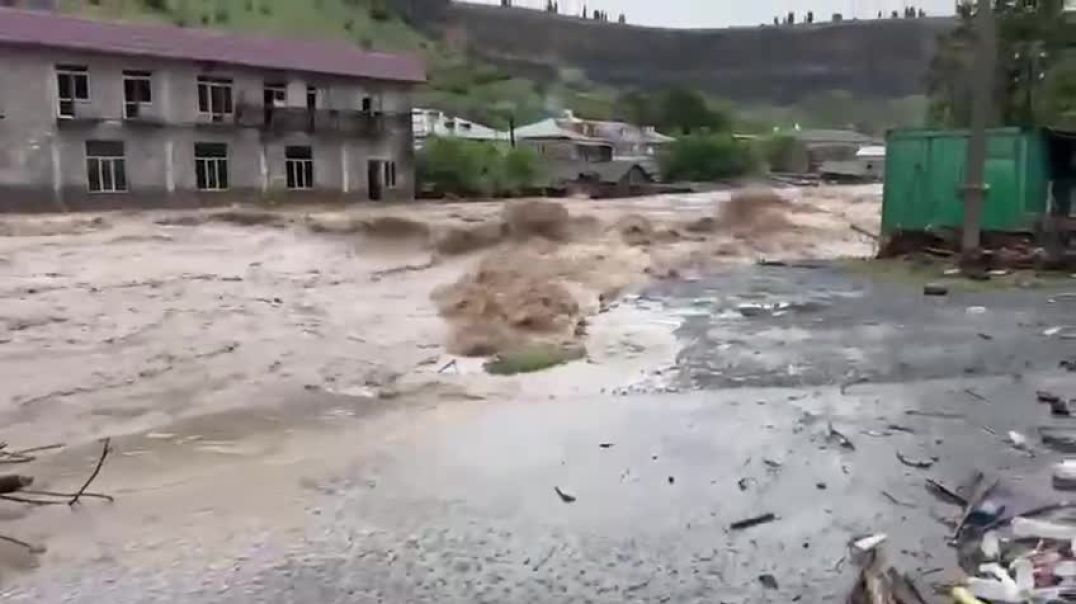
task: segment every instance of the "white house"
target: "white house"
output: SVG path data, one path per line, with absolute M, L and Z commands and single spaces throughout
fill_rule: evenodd
M 509 141 L 509 134 L 457 116 L 450 116 L 439 110 L 427 108 L 413 108 L 412 113 L 412 120 L 415 149 L 421 149 L 426 139 L 431 136 L 450 137 L 481 141 Z

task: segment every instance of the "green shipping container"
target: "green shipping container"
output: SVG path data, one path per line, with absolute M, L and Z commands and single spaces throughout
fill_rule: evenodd
M 965 130 L 940 130 L 902 129 L 889 132 L 887 139 L 882 228 L 885 235 L 903 231 L 924 231 L 941 228 L 959 228 L 963 221 L 963 186 L 965 181 L 967 148 L 969 133 Z M 1046 134 L 1042 131 L 1005 128 L 989 130 L 985 171 L 988 190 L 983 209 L 982 228 L 987 231 L 1034 232 L 1047 210 L 1050 166 Z

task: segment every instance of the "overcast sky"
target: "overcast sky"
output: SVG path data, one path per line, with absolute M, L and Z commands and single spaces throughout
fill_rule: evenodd
M 953 12 L 954 0 L 558 0 L 561 13 L 578 14 L 584 3 L 589 10 L 598 9 L 607 11 L 613 20 L 623 11 L 630 23 L 676 27 L 718 27 L 734 25 L 757 25 L 764 22 L 771 23 L 774 16 L 792 10 L 801 15 L 812 9 L 817 19 L 826 20 L 837 11 L 847 17 L 854 14 L 860 18 L 874 18 L 881 9 L 885 15 L 894 10 L 901 11 L 906 4 L 921 7 L 932 15 L 947 15 Z M 514 6 L 543 7 L 546 0 L 513 0 Z M 499 0 L 471 0 L 489 4 L 499 4 Z

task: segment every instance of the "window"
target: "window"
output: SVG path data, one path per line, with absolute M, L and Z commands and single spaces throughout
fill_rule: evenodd
M 364 96 L 361 101 L 361 111 L 364 113 L 371 113 L 373 110 L 373 98 L 369 96 Z M 436 119 L 438 116 L 436 112 L 430 112 L 430 116 Z
M 287 188 L 295 190 L 313 189 L 313 168 L 312 149 L 308 146 L 288 146 L 285 150 L 285 162 L 287 181 Z
M 124 93 L 124 118 L 131 119 L 139 117 L 143 105 L 147 105 L 152 102 L 151 81 L 151 73 L 143 71 L 123 71 Z
M 286 85 L 281 83 L 272 83 L 266 82 L 263 87 L 264 118 L 263 121 L 265 126 L 272 124 L 274 107 L 286 107 Z
M 266 106 L 273 107 L 284 107 L 286 104 L 286 88 L 285 84 L 279 83 L 265 83 L 263 90 L 263 99 Z
M 387 188 L 396 188 L 397 184 L 397 167 L 395 161 L 385 161 L 382 163 L 384 172 L 383 181 Z
M 91 141 L 86 141 L 87 171 L 87 179 L 89 192 L 122 192 L 127 190 L 125 163 L 124 145 L 122 141 Z
M 233 114 L 232 87 L 232 80 L 225 78 L 217 78 L 205 76 L 198 76 L 198 106 L 201 113 L 210 115 L 214 122 L 223 121 L 226 116 Z
M 311 86 L 307 86 L 306 98 L 306 102 L 308 114 L 308 128 L 311 132 L 315 129 L 316 123 L 316 112 L 318 92 L 316 87 Z
M 228 189 L 229 184 L 228 175 L 228 152 L 227 145 L 223 143 L 195 143 L 194 148 L 196 179 L 197 189 L 205 191 L 219 191 Z
M 88 77 L 88 71 L 85 66 L 67 65 L 56 65 L 58 92 L 58 113 L 60 117 L 70 118 L 75 116 L 75 102 L 89 102 Z

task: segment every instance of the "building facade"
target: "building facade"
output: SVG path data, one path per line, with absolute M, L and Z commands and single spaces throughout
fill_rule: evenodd
M 234 36 L 184 28 L 97 22 L 52 14 L 0 9 L 0 209 L 9 211 L 210 205 L 278 197 L 325 200 L 410 199 L 414 189 L 410 91 L 426 77 L 421 63 L 412 57 L 365 52 L 344 44 Z
M 449 115 L 439 110 L 430 108 L 413 108 L 412 113 L 412 124 L 416 150 L 421 149 L 427 139 L 433 137 L 454 138 L 485 142 L 508 142 L 510 137 L 507 132 L 497 130 L 482 124 L 456 116 Z

